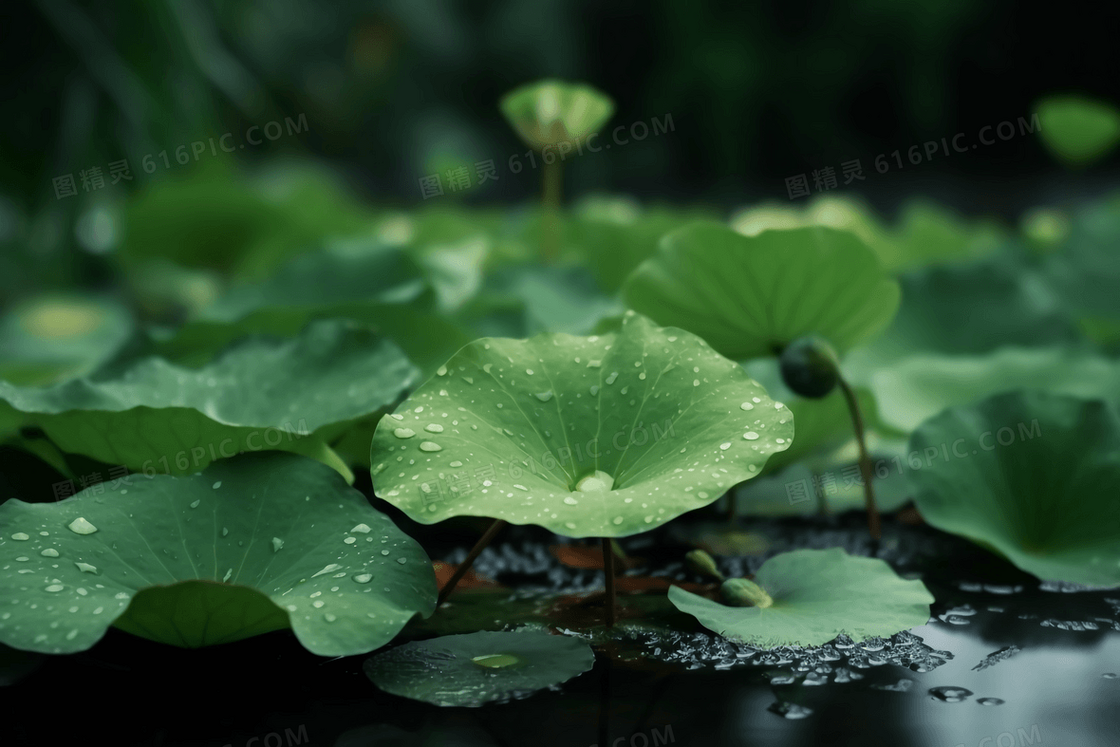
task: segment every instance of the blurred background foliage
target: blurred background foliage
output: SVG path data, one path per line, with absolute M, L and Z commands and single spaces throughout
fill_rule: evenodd
M 869 175 L 858 191 L 878 209 L 893 212 L 904 195 L 919 191 L 955 207 L 1009 217 L 1068 188 L 1090 189 L 1115 171 L 1115 157 L 1076 182 L 1065 181 L 1037 137 L 1019 137 L 982 149 L 879 176 L 871 170 L 876 155 L 1033 114 L 1038 97 L 1054 90 L 1080 92 L 1115 102 L 1120 96 L 1111 29 L 1070 4 L 1043 12 L 1008 0 L 759 4 L 552 0 L 530 3 L 427 0 L 320 3 L 297 0 L 231 2 L 184 0 L 147 2 L 43 0 L 6 6 L 6 113 L 0 145 L 0 289 L 5 301 L 60 285 L 108 283 L 112 274 L 98 258 L 116 248 L 157 241 L 184 263 L 229 269 L 231 241 L 286 251 L 324 227 L 354 227 L 377 206 L 414 204 L 420 197 L 419 178 L 463 164 L 495 159 L 499 178 L 437 201 L 518 204 L 536 195 L 539 176 L 530 168 L 512 175 L 506 160 L 525 151 L 496 108 L 502 93 L 541 76 L 585 80 L 612 95 L 618 107 L 610 126 L 672 116 L 674 131 L 581 159 L 566 171 L 567 195 L 604 190 L 650 199 L 697 201 L 724 211 L 760 200 L 786 200 L 784 178 L 859 157 Z M 327 169 L 281 178 L 274 168 L 255 196 L 221 173 L 287 156 L 310 157 Z M 208 142 L 230 132 L 240 146 L 249 128 L 306 116 L 306 129 L 228 154 Z M 103 170 L 106 187 L 85 190 L 78 174 L 95 166 Z M 78 194 L 58 200 L 51 180 L 71 173 Z M 133 180 L 109 184 L 109 163 L 128 160 Z M 130 200 L 147 201 L 151 212 L 135 221 L 122 217 Z M 209 175 L 210 189 L 170 186 L 158 196 L 153 188 L 167 181 L 199 182 Z M 205 152 L 179 164 L 175 151 L 206 142 Z M 201 231 L 211 237 L 203 251 L 191 236 Z M 241 224 L 248 213 L 259 219 L 255 229 Z

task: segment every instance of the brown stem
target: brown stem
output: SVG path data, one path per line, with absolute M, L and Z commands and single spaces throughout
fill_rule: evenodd
M 452 576 L 440 591 L 438 596 L 437 607 L 443 603 L 469 569 L 478 556 L 489 544 L 497 533 L 506 525 L 506 521 L 497 518 L 490 526 L 471 550 Z
M 602 539 L 606 593 L 607 627 L 614 627 L 616 616 L 615 565 L 614 552 L 609 538 Z
M 868 518 L 869 531 L 873 541 L 878 542 L 881 536 L 879 514 L 874 499 L 874 494 L 872 484 L 872 465 L 866 446 L 863 421 L 855 393 L 850 386 L 842 377 L 838 377 L 838 383 L 847 402 L 851 415 L 859 449 L 859 464 L 864 486 L 866 507 Z

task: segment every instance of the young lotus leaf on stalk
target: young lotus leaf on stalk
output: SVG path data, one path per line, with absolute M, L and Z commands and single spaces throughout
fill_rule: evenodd
M 602 537 L 613 616 L 613 556 L 608 539 L 645 532 L 679 515 L 714 502 L 731 487 L 758 474 L 771 454 L 788 448 L 793 436 L 793 416 L 783 404 L 772 401 L 739 365 L 718 354 L 704 341 L 685 330 L 658 327 L 630 310 L 616 332 L 584 338 L 556 332 L 522 340 L 483 338 L 464 347 L 393 413 L 379 422 L 370 451 L 374 491 L 419 522 L 429 524 L 461 515 L 488 516 L 497 520 L 459 569 L 462 573 L 504 523 L 535 524 L 569 537 Z M 458 579 L 454 577 L 444 588 L 443 599 Z
M 542 253 L 544 260 L 552 259 L 557 251 L 556 241 L 559 228 L 559 209 L 561 201 L 562 167 L 563 158 L 574 150 L 580 152 L 588 139 L 598 131 L 613 114 L 615 104 L 608 96 L 589 85 L 546 79 L 522 86 L 505 95 L 500 102 L 501 111 L 522 140 L 534 150 L 539 152 L 543 163 L 542 180 L 542 202 L 545 220 Z M 536 167 L 536 155 L 528 153 L 530 165 Z
M 644 262 L 628 278 L 622 291 L 629 306 L 663 324 L 673 324 L 698 334 L 723 355 L 739 360 L 771 355 L 779 356 L 784 383 L 795 393 L 810 399 L 824 397 L 839 386 L 849 407 L 858 444 L 871 536 L 877 541 L 881 532 L 871 484 L 871 467 L 863 432 L 863 420 L 854 390 L 840 374 L 839 355 L 885 328 L 900 305 L 899 284 L 886 275 L 876 254 L 853 233 L 820 227 L 764 231 L 754 236 L 744 236 L 722 224 L 706 222 L 683 227 L 664 236 L 657 254 Z

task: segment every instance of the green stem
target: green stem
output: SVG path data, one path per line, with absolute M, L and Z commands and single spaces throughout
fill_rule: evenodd
M 560 213 L 563 169 L 561 161 L 557 158 L 550 163 L 543 162 L 542 185 L 542 236 L 541 255 L 544 262 L 551 263 L 559 253 L 560 235 Z
M 497 519 L 491 525 L 471 550 L 450 579 L 439 592 L 437 607 L 443 603 L 469 569 L 480 553 L 487 547 L 494 537 L 506 524 L 505 520 Z
M 606 592 L 606 614 L 608 627 L 613 627 L 616 620 L 615 564 L 613 550 L 610 538 L 602 538 L 602 544 Z
M 847 402 L 851 415 L 859 449 L 859 464 L 864 486 L 866 508 L 868 515 L 869 530 L 873 541 L 877 543 L 881 536 L 879 514 L 875 503 L 872 482 L 873 477 L 871 460 L 867 450 L 866 445 L 863 422 L 856 395 L 850 386 L 842 377 L 838 376 L 838 383 Z

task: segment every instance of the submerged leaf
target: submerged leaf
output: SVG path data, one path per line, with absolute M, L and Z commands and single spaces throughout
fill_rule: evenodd
M 0 620 L 0 642 L 22 649 L 52 653 L 69 653 L 87 649 L 99 641 L 111 624 L 152 640 L 190 648 L 232 641 L 290 626 L 305 648 L 324 657 L 366 653 L 387 643 L 418 612 L 427 617 L 434 610 L 436 590 L 432 568 L 421 547 L 324 465 L 292 454 L 265 452 L 219 461 L 195 476 L 138 478 L 107 500 L 90 489 L 58 503 L 30 504 L 12 499 L 0 506 L 0 594 L 8 603 Z
M 708 505 L 734 485 L 757 475 L 771 454 L 788 448 L 793 435 L 793 417 L 739 367 L 684 330 L 658 327 L 630 311 L 617 332 L 585 338 L 549 333 L 528 340 L 480 339 L 463 348 L 393 414 L 380 420 L 370 452 L 375 492 L 423 524 L 463 515 L 488 516 L 519 524 L 536 524 L 570 537 L 619 537 L 643 532 L 688 511 Z
M 764 603 L 769 597 L 770 605 L 741 607 L 725 605 L 674 586 L 668 593 L 670 601 L 680 610 L 694 616 L 706 627 L 727 638 L 761 648 L 792 645 L 820 646 L 845 633 L 856 642 L 872 637 L 883 637 L 926 624 L 929 618 L 929 605 L 935 600 L 921 581 L 900 579 L 886 562 L 877 559 L 852 556 L 837 547 L 829 550 L 800 550 L 779 554 L 766 561 L 755 576 L 754 582 L 766 595 L 755 594 Z
M 381 689 L 392 694 L 443 706 L 477 707 L 489 702 L 523 698 L 538 690 L 560 684 L 592 668 L 595 656 L 586 642 L 574 637 L 551 635 L 540 631 L 510 632 L 481 631 L 404 644 L 367 660 L 364 669 L 371 680 Z

